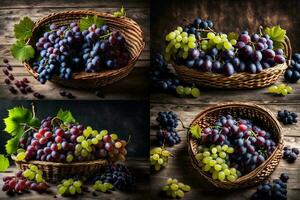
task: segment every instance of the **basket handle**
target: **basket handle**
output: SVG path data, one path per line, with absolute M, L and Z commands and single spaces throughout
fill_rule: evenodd
M 287 61 L 286 61 L 289 66 L 291 60 L 292 54 L 292 49 L 290 40 L 286 34 L 284 40 L 282 43 L 283 44 L 285 53 L 287 57 Z

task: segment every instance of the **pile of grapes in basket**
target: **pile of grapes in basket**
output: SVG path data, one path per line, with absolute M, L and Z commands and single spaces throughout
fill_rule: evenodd
M 213 31 L 213 23 L 209 20 L 201 20 L 200 18 L 196 18 L 190 25 L 183 27 L 179 27 L 165 36 L 166 46 L 164 52 L 164 56 L 167 61 L 172 60 L 176 64 L 185 66 L 200 71 L 224 74 L 228 76 L 241 72 L 259 73 L 265 69 L 281 64 L 285 62 L 284 48 L 283 44 L 286 32 L 278 26 L 263 29 L 259 28 L 259 33 L 250 34 L 248 31 L 244 31 L 239 34 L 231 32 L 229 34 Z
M 108 25 L 104 23 L 100 26 L 98 28 L 96 24 L 91 25 L 87 30 L 81 30 L 79 26 L 75 21 L 66 26 L 59 26 L 55 24 L 50 24 L 50 31 L 45 32 L 37 41 L 35 45 L 37 55 L 40 56 L 33 61 L 33 68 L 38 74 L 38 80 L 42 83 L 44 83 L 55 75 L 59 75 L 63 79 L 70 79 L 73 72 L 79 72 L 83 71 L 88 72 L 97 72 L 112 69 L 117 69 L 126 66 L 129 61 L 130 57 L 128 49 L 126 48 L 124 36 L 118 31 L 111 31 Z
M 212 178 L 217 180 L 234 182 L 241 176 L 245 175 L 254 170 L 266 160 L 276 148 L 276 143 L 271 133 L 255 125 L 252 121 L 247 119 L 235 118 L 229 115 L 219 117 L 213 125 L 204 129 L 199 140 L 198 152 L 195 156 L 203 170 L 212 176 Z
M 70 123 L 67 124 L 58 122 L 56 118 L 48 117 L 41 122 L 40 128 L 29 132 L 20 140 L 18 152 L 16 159 L 20 161 L 25 159 L 26 161 L 35 160 L 57 162 L 66 163 L 87 161 L 101 159 L 107 159 L 113 161 L 124 161 L 127 153 L 126 147 L 127 141 L 119 139 L 117 134 L 109 134 L 107 130 L 97 131 L 88 126 L 86 127 L 80 124 Z

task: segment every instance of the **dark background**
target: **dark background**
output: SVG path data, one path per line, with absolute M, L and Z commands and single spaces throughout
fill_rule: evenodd
M 215 30 L 227 33 L 234 31 L 248 30 L 252 33 L 258 30 L 259 25 L 265 26 L 278 25 L 287 30 L 287 34 L 291 40 L 293 51 L 300 51 L 300 40 L 298 39 L 300 35 L 300 0 L 217 0 L 151 0 L 151 48 L 152 52 L 160 52 L 164 44 L 165 34 L 171 31 L 175 28 L 180 25 L 182 26 L 190 23 L 198 16 L 202 19 L 209 19 L 213 21 Z
M 127 140 L 130 134 L 131 136 L 130 144 L 127 145 L 128 157 L 136 157 L 143 158 L 148 157 L 149 149 L 149 106 L 147 102 L 143 101 L 88 101 L 34 101 L 36 109 L 36 115 L 40 120 L 48 116 L 55 116 L 61 107 L 63 110 L 70 110 L 76 120 L 84 125 L 89 125 L 98 130 L 107 129 L 110 133 L 114 132 L 118 134 L 120 138 Z M 7 117 L 8 113 L 7 110 L 16 106 L 23 106 L 30 109 L 32 101 L 0 101 L 0 153 L 6 153 L 5 148 L 6 140 L 10 139 L 10 135 L 3 131 L 4 127 L 3 118 Z

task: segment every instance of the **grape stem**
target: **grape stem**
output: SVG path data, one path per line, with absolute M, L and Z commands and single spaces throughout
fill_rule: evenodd
M 31 103 L 32 111 L 32 116 L 34 119 L 36 115 L 35 106 L 33 102 Z
M 190 128 L 185 126 L 182 121 L 183 120 L 179 119 L 178 120 L 181 124 L 183 128 L 189 130 Z
M 99 39 L 107 38 L 108 36 L 112 35 L 112 32 L 110 32 L 102 36 L 99 36 Z

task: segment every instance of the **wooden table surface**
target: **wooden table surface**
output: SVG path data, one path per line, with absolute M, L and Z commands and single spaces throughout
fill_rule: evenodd
M 221 103 L 234 101 L 249 102 L 256 103 L 269 109 L 276 115 L 278 110 L 286 109 L 300 114 L 300 84 L 291 84 L 294 89 L 294 93 L 283 97 L 277 97 L 266 93 L 266 88 L 254 90 L 220 90 L 216 89 L 200 88 L 201 96 L 195 99 L 187 98 L 179 98 L 170 94 L 152 93 L 150 99 L 150 124 L 151 149 L 155 146 L 155 139 L 156 131 L 155 127 L 156 123 L 155 119 L 158 112 L 163 111 L 172 111 L 176 113 L 183 122 L 185 126 L 188 126 L 197 114 L 209 106 L 215 105 Z M 177 178 L 178 180 L 191 186 L 192 190 L 186 194 L 184 199 L 203 199 L 207 200 L 220 199 L 224 199 L 233 200 L 238 199 L 247 200 L 254 193 L 255 187 L 230 191 L 219 190 L 206 182 L 192 166 L 188 155 L 186 139 L 186 130 L 179 125 L 177 128 L 178 133 L 182 139 L 181 143 L 173 147 L 167 148 L 176 158 L 169 158 L 169 163 L 167 167 L 158 172 L 151 174 L 151 195 L 152 199 L 163 199 L 159 193 L 161 187 L 166 179 L 170 177 Z M 278 178 L 281 173 L 286 172 L 289 174 L 290 178 L 288 185 L 288 200 L 294 200 L 299 199 L 300 191 L 300 158 L 293 164 L 288 164 L 285 160 L 281 160 L 279 165 L 271 177 L 271 179 Z M 294 147 L 300 148 L 300 123 L 283 126 L 284 141 L 286 145 L 290 145 Z
M 96 192 L 97 196 L 93 196 L 93 189 L 89 188 L 90 192 L 86 192 L 82 195 L 79 195 L 75 197 L 66 197 L 56 196 L 57 192 L 56 189 L 56 185 L 52 184 L 47 193 L 40 194 L 34 191 L 30 191 L 30 193 L 25 193 L 20 195 L 16 194 L 13 196 L 9 196 L 1 190 L 0 195 L 0 200 L 9 200 L 13 199 L 20 200 L 37 200 L 44 199 L 42 200 L 65 199 L 80 199 L 87 200 L 92 199 L 115 200 L 122 200 L 126 199 L 130 200 L 151 199 L 144 194 L 149 194 L 149 168 L 148 159 L 129 158 L 126 162 L 126 165 L 134 175 L 136 178 L 136 182 L 132 190 L 123 191 L 115 190 L 110 193 L 106 193 Z M 2 188 L 3 184 L 2 180 L 3 176 L 8 176 L 14 174 L 17 170 L 15 166 L 11 166 L 6 173 L 0 173 L 0 187 Z
M 148 1 L 144 1 L 130 0 L 125 2 L 116 0 L 110 0 L 100 1 L 94 0 L 75 2 L 77 1 L 64 0 L 48 1 L 44 0 L 40 1 L 34 0 L 29 1 L 23 0 L 2 0 L 0 4 L 0 89 L 0 99 L 34 99 L 33 94 L 23 95 L 13 95 L 7 90 L 8 86 L 4 84 L 4 77 L 2 70 L 5 65 L 2 63 L 3 58 L 8 58 L 14 69 L 13 73 L 16 79 L 19 80 L 25 77 L 30 80 L 34 90 L 46 96 L 47 99 L 62 99 L 58 92 L 62 89 L 72 92 L 78 99 L 101 99 L 105 100 L 110 99 L 144 99 L 148 98 L 148 72 L 150 56 L 149 44 L 150 36 L 149 8 Z M 22 65 L 22 63 L 16 60 L 11 56 L 10 49 L 11 46 L 14 42 L 13 25 L 18 22 L 21 17 L 28 16 L 34 21 L 53 12 L 59 12 L 69 10 L 77 10 L 81 9 L 88 10 L 93 10 L 103 12 L 114 12 L 120 9 L 123 4 L 125 8 L 127 15 L 138 23 L 144 32 L 146 45 L 145 48 L 135 66 L 133 71 L 126 77 L 120 81 L 111 85 L 101 88 L 100 91 L 104 94 L 105 98 L 99 98 L 96 96 L 94 91 L 86 90 L 81 90 L 67 89 L 55 84 L 48 82 L 44 85 L 42 85 L 31 76 Z

